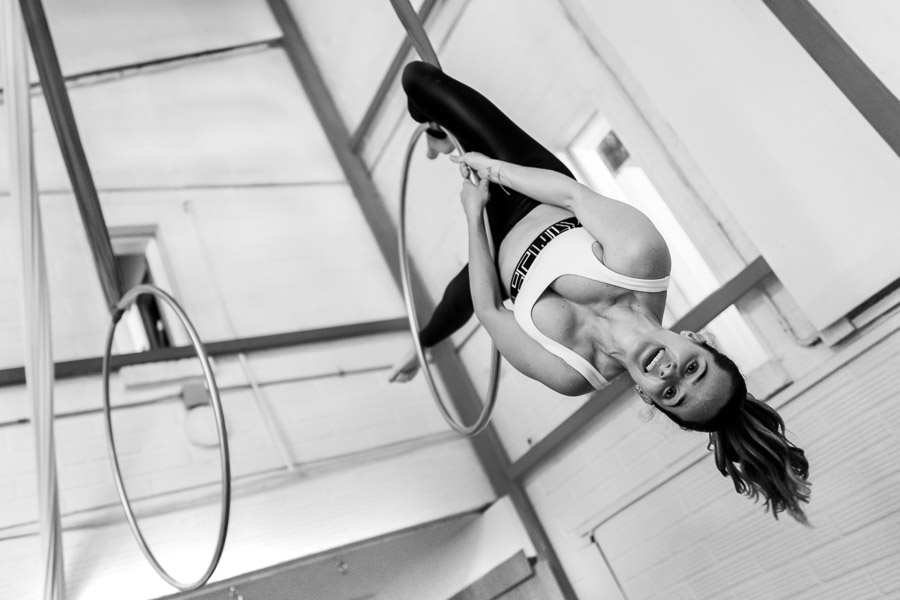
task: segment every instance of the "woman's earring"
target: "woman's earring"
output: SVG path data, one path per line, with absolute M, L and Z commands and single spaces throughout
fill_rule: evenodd
M 641 400 L 648 405 L 652 404 L 651 400 L 642 390 L 639 385 L 635 385 L 635 390 Z

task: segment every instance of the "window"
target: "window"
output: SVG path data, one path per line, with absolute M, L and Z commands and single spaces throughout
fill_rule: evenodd
M 170 292 L 171 287 L 160 248 L 156 238 L 156 226 L 110 228 L 110 236 L 117 267 L 122 278 L 123 288 L 126 291 L 140 284 L 152 284 Z M 115 350 L 120 354 L 174 346 L 185 342 L 179 329 L 173 330 L 170 325 L 177 322 L 169 312 L 168 307 L 158 302 L 154 296 L 142 295 L 133 304 L 123 317 L 115 342 Z

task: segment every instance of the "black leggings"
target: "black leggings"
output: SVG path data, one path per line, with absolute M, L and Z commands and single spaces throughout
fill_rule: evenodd
M 402 79 L 402 85 L 408 97 L 408 107 L 411 117 L 419 122 L 436 122 L 451 132 L 466 151 L 473 151 L 514 164 L 551 170 L 573 177 L 571 173 L 559 159 L 516 125 L 491 102 L 475 90 L 451 78 L 432 65 L 422 62 L 412 62 L 405 67 Z M 429 322 L 420 333 L 422 346 L 431 347 L 448 337 L 464 325 L 474 313 L 467 265 L 455 276 L 446 289 Z M 527 214 L 540 203 L 514 190 L 502 191 L 498 185 L 491 183 L 489 189 L 491 198 L 486 207 L 494 244 L 497 249 L 507 233 Z M 504 295 L 508 294 L 508 286 L 505 282 L 500 284 Z

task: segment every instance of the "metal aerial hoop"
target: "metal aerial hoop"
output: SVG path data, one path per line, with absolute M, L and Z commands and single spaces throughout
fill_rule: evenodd
M 130 289 L 118 302 L 112 314 L 112 321 L 108 332 L 102 365 L 103 371 L 103 391 L 105 426 L 107 444 L 112 464 L 117 491 L 131 529 L 143 553 L 154 569 L 166 582 L 182 591 L 189 591 L 199 588 L 207 582 L 217 566 L 222 554 L 229 522 L 231 492 L 230 459 L 225 421 L 217 386 L 203 345 L 188 317 L 175 300 L 163 290 L 151 285 L 142 284 Z M 195 348 L 203 370 L 215 418 L 218 435 L 222 483 L 219 531 L 213 556 L 205 572 L 194 582 L 186 583 L 178 581 L 163 568 L 150 549 L 139 527 L 126 492 L 119 464 L 112 428 L 110 394 L 110 362 L 112 345 L 117 325 L 122 316 L 138 297 L 145 294 L 150 294 L 165 302 L 175 313 L 185 328 Z
M 182 591 L 194 590 L 206 583 L 218 564 L 224 545 L 229 519 L 231 490 L 230 463 L 224 417 L 214 378 L 206 353 L 196 332 L 183 310 L 171 296 L 154 286 L 138 285 L 123 295 L 118 271 L 98 195 L 82 145 L 46 17 L 40 0 L 21 0 L 21 14 L 28 36 L 53 125 L 74 191 L 112 321 L 108 334 L 103 364 L 104 411 L 107 442 L 119 497 L 137 542 L 153 567 L 165 581 Z M 113 436 L 109 393 L 111 350 L 117 324 L 128 307 L 142 294 L 152 294 L 169 305 L 181 321 L 189 335 L 200 359 L 212 401 L 218 432 L 222 479 L 222 502 L 219 534 L 213 558 L 202 577 L 191 583 L 183 583 L 176 580 L 163 569 L 150 550 L 138 526 L 124 486 Z
M 403 293 L 415 349 L 423 375 L 434 399 L 442 415 L 450 427 L 460 434 L 472 437 L 482 432 L 488 425 L 494 409 L 499 385 L 500 353 L 492 342 L 491 371 L 483 409 L 477 420 L 471 425 L 467 426 L 458 422 L 447 408 L 436 385 L 418 335 L 419 327 L 410 279 L 408 247 L 406 237 L 406 201 L 409 173 L 413 152 L 419 139 L 428 128 L 438 128 L 446 133 L 460 155 L 465 151 L 453 134 L 436 123 L 420 125 L 413 134 L 406 153 L 402 178 L 399 213 L 399 248 Z M 422 60 L 440 68 L 437 56 L 420 19 L 408 0 L 391 0 L 394 9 L 407 32 L 414 47 Z M 485 216 L 486 231 L 491 255 L 495 254 L 486 213 Z M 470 170 L 470 180 L 477 185 L 478 179 L 475 173 Z
M 467 426 L 458 422 L 448 410 L 436 385 L 418 335 L 419 327 L 415 303 L 411 289 L 408 247 L 406 236 L 406 200 L 411 159 L 417 143 L 425 131 L 434 125 L 422 124 L 415 131 L 410 141 L 405 158 L 401 186 L 399 214 L 399 250 L 403 293 L 415 348 L 423 376 L 442 415 L 451 428 L 462 435 L 475 436 L 482 432 L 488 425 L 494 409 L 499 385 L 500 353 L 492 342 L 492 353 L 490 377 L 483 408 L 477 420 L 471 425 Z M 460 154 L 464 151 L 456 138 L 449 132 L 444 130 Z M 489 228 L 487 226 L 487 235 L 492 256 L 494 253 Z M 477 186 L 477 176 L 470 170 L 470 178 Z

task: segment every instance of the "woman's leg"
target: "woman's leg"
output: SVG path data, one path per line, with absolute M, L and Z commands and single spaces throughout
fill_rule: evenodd
M 410 115 L 418 122 L 436 122 L 454 134 L 465 150 L 479 152 L 511 163 L 553 170 L 572 177 L 571 173 L 559 159 L 520 128 L 489 100 L 475 90 L 448 76 L 432 65 L 422 62 L 414 62 L 406 65 L 401 82 L 407 94 Z M 431 347 L 450 335 L 465 324 L 474 312 L 469 287 L 468 268 L 464 267 L 446 289 L 429 322 L 420 333 L 420 339 L 424 347 Z M 540 203 L 513 190 L 506 191 L 491 183 L 490 190 L 492 199 L 486 206 L 494 243 L 497 248 L 505 236 L 519 220 Z M 500 287 L 508 294 L 505 284 Z
M 450 77 L 432 65 L 422 62 L 414 62 L 407 65 L 401 80 L 408 97 L 408 108 L 412 117 L 419 122 L 436 122 L 454 134 L 466 151 L 481 152 L 491 157 L 516 164 L 552 170 L 573 177 L 565 165 L 553 154 L 520 128 L 491 102 L 477 91 Z M 505 191 L 495 184 L 490 184 L 491 197 L 497 199 L 488 203 L 487 209 L 495 245 L 498 246 L 510 229 L 539 203 L 515 191 Z
M 449 283 L 431 318 L 426 326 L 422 328 L 419 334 L 420 343 L 426 348 L 434 346 L 464 326 L 474 313 L 473 303 L 470 290 L 468 266 L 467 264 Z
M 408 97 L 408 106 L 411 116 L 419 122 L 436 122 L 452 132 L 467 151 L 476 151 L 512 163 L 554 170 L 572 176 L 567 168 L 550 152 L 519 127 L 491 102 L 477 91 L 450 77 L 432 65 L 422 62 L 414 62 L 407 65 L 403 73 L 402 82 Z

